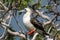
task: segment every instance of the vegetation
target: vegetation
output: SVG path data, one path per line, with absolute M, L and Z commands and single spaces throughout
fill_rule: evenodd
M 35 0 L 2 0 L 3 4 L 7 6 L 5 7 L 9 7 L 10 3 L 14 3 L 18 11 L 19 11 L 25 8 L 29 5 L 28 3 L 32 4 L 30 6 L 35 4 L 34 1 Z M 52 11 L 52 6 L 50 4 L 42 6 L 41 4 L 41 0 L 37 0 L 39 1 L 37 2 L 34 8 L 37 9 L 42 8 L 43 9 L 47 9 L 51 12 L 55 11 L 53 9 Z M 8 35 L 6 39 L 7 40 L 14 40 L 14 38 L 15 36 L 8 33 L 7 35 Z M 55 33 L 57 29 L 56 28 L 53 28 L 50 30 L 50 34 L 54 36 Z M 36 38 L 36 40 L 42 40 L 42 38 L 45 38 L 41 35 L 38 35 Z M 51 26 L 51 24 L 49 24 L 45 26 L 46 33 L 48 30 Z M 58 38 L 56 39 L 60 40 L 60 31 L 57 31 L 57 36 Z M 12 28 L 8 28 L 12 31 L 15 32 Z M 55 21 L 57 19 L 56 17 Z M 52 1 L 55 2 L 54 0 Z M 58 3 L 57 2 L 57 4 L 58 4 Z M 46 11 L 46 13 L 47 13 L 47 12 Z M 55 15 L 55 14 L 54 13 L 54 15 Z

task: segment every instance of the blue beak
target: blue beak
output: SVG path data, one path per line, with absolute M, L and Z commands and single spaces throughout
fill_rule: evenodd
M 18 11 L 19 14 L 26 13 L 27 12 L 25 8 L 24 10 Z

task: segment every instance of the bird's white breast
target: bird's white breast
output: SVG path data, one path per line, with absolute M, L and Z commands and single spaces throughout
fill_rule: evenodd
M 31 24 L 30 20 L 30 16 L 28 12 L 27 15 L 26 13 L 23 17 L 23 22 L 27 29 L 29 30 L 34 29 L 35 31 L 35 27 Z

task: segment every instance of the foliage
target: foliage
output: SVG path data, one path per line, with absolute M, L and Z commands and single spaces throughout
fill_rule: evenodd
M 41 34 L 37 36 L 35 40 L 42 40 L 43 36 Z
M 5 39 L 8 40 L 14 40 L 14 35 L 12 35 L 8 33 L 7 36 L 9 36 Z
M 57 34 L 57 40 L 60 40 L 60 29 Z
M 18 11 L 19 10 L 23 9 L 28 6 L 29 1 L 31 3 L 33 3 L 33 0 L 3 0 L 3 4 L 4 3 L 8 2 L 8 6 L 10 2 L 11 3 L 15 2 L 17 6 Z M 42 7 L 39 0 L 38 3 L 35 5 L 35 9 L 38 9 L 39 7 L 44 8 L 51 10 L 52 10 L 51 7 L 52 9 L 51 5 L 43 6 Z M 12 35 L 8 33 L 7 35 L 8 35 L 7 39 L 5 40 L 13 40 L 14 39 L 14 35 Z M 42 40 L 43 36 L 42 35 L 38 35 L 36 39 L 37 40 Z M 55 31 L 55 29 L 51 29 L 50 34 L 53 35 L 54 35 Z M 50 26 L 51 28 L 51 25 L 46 25 L 45 29 L 46 31 L 47 32 Z M 60 35 L 60 31 L 58 31 L 58 35 Z M 13 31 L 15 31 L 11 29 L 13 28 L 8 28 Z

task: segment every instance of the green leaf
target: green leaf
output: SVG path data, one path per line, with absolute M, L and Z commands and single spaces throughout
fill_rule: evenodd
M 5 3 L 5 0 L 3 0 L 3 3 Z

